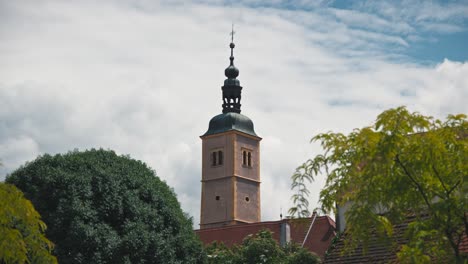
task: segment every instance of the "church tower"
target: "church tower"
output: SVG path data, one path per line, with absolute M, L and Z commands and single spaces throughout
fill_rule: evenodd
M 235 46 L 232 40 L 230 44 L 231 51 L 230 64 L 225 70 L 226 79 L 222 88 L 222 113 L 212 118 L 209 123 L 208 131 L 202 137 L 202 183 L 201 206 L 200 229 L 248 223 L 259 222 L 261 218 L 260 201 L 260 144 L 261 138 L 255 133 L 253 122 L 246 116 L 241 114 L 241 92 L 242 88 L 238 79 L 239 71 L 234 65 L 233 50 Z

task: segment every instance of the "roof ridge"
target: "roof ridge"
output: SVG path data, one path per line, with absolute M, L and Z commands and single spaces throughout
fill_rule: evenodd
M 232 229 L 241 228 L 247 226 L 252 226 L 263 225 L 268 224 L 266 225 L 274 224 L 278 224 L 282 222 L 285 222 L 289 219 L 282 219 L 284 220 L 272 221 L 257 222 L 251 223 L 247 223 L 232 225 L 228 226 L 216 227 L 200 229 L 196 229 L 193 231 L 201 232 L 206 231 L 217 230 L 221 230 Z

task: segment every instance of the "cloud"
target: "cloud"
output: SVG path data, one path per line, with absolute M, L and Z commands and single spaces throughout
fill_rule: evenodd
M 389 21 L 397 25 L 408 25 L 412 28 L 420 29 L 427 31 L 441 33 L 450 33 L 454 30 L 460 30 L 468 18 L 468 3 L 466 0 L 458 1 L 425 1 L 421 0 L 413 1 L 404 0 L 402 1 L 359 1 L 354 3 L 353 8 L 363 13 L 370 13 L 376 15 L 385 21 Z
M 243 87 L 242 111 L 254 121 L 257 133 L 262 137 L 262 220 L 278 219 L 281 206 L 284 214 L 290 206 L 290 176 L 298 165 L 320 151 L 319 146 L 308 142 L 314 134 L 331 130 L 347 132 L 354 128 L 369 125 L 382 110 L 405 104 L 412 110 L 439 117 L 452 113 L 466 113 L 468 109 L 462 99 L 468 97 L 468 63 L 446 60 L 434 65 L 421 65 L 407 58 L 401 59 L 400 51 L 411 46 L 402 35 L 412 31 L 413 24 L 402 21 L 398 28 L 392 29 L 390 19 L 382 15 L 363 15 L 364 19 L 358 17 L 364 12 L 333 11 L 323 3 L 308 10 L 274 7 L 251 6 L 247 3 L 227 5 L 223 2 L 206 2 L 189 4 L 146 1 L 123 1 L 35 2 L 4 1 L 0 3 L 0 34 L 3 38 L 0 47 L 0 143 L 1 177 L 42 153 L 62 153 L 73 149 L 108 148 L 144 161 L 157 171 L 158 175 L 174 188 L 184 210 L 194 217 L 195 226 L 199 220 L 201 165 L 201 135 L 206 131 L 210 118 L 221 112 L 221 88 L 224 69 L 228 64 L 228 45 L 231 22 L 236 21 L 236 36 L 235 63 L 240 69 L 240 80 Z M 314 206 L 325 180 L 320 176 L 311 187 Z M 359 27 L 368 19 L 375 21 L 377 26 Z
M 384 32 L 396 33 L 407 34 L 415 31 L 415 29 L 405 21 L 391 21 L 377 15 L 353 10 L 335 9 L 331 9 L 331 11 L 337 18 L 340 21 L 352 27 L 365 28 L 373 31 Z
M 10 137 L 3 140 L 0 144 L 0 146 L 2 157 L 1 164 L 7 164 L 11 168 L 16 168 L 23 164 L 27 160 L 31 160 L 35 158 L 39 153 L 39 147 L 36 141 L 30 137 L 22 136 L 17 137 Z M 5 170 L 1 171 L 5 173 Z
M 452 24 L 446 23 L 422 22 L 424 23 L 420 23 L 420 26 L 426 31 L 430 31 L 435 32 L 444 33 L 446 34 L 459 32 L 464 31 L 464 28 L 460 26 Z

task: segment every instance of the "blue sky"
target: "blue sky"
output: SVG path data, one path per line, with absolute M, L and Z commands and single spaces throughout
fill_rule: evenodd
M 468 43 L 468 1 L 348 1 L 342 0 L 338 1 L 326 0 L 324 1 L 241 1 L 243 5 L 255 8 L 270 8 L 284 10 L 315 12 L 320 12 L 333 10 L 340 11 L 346 11 L 356 14 L 371 16 L 392 22 L 402 22 L 408 26 L 408 31 L 398 32 L 393 32 L 393 36 L 398 36 L 408 42 L 408 46 L 402 49 L 397 46 L 387 45 L 382 48 L 393 50 L 400 55 L 406 55 L 407 59 L 426 64 L 434 64 L 445 59 L 464 61 L 468 60 L 468 49 L 464 48 Z M 351 28 L 365 30 L 369 32 L 385 32 L 385 28 L 379 27 L 371 27 L 365 24 L 355 23 L 346 23 Z M 227 7 L 236 5 L 239 1 L 228 1 L 221 4 Z M 339 18 L 336 20 L 347 21 Z
M 174 188 L 184 210 L 194 217 L 195 227 L 199 220 L 201 165 L 201 142 L 199 138 L 206 130 L 210 119 L 221 112 L 221 86 L 225 77 L 223 73 L 228 64 L 231 23 L 235 22 L 235 64 L 240 70 L 240 82 L 243 87 L 242 112 L 254 121 L 256 131 L 261 137 L 262 219 L 278 220 L 280 208 L 291 207 L 290 177 L 296 167 L 308 158 L 320 153 L 320 146 L 309 143 L 310 138 L 320 132 L 332 131 L 349 132 L 354 128 L 370 125 L 379 113 L 389 108 L 405 105 L 411 110 L 441 118 L 451 114 L 468 113 L 468 1 L 462 1 L 233 1 L 209 0 L 192 2 L 139 0 L 73 1 L 32 0 L 14 1 L 0 0 L 0 154 L 0 179 L 21 165 L 45 153 L 62 153 L 73 149 L 104 148 L 142 160 L 154 168 L 159 176 Z M 324 183 L 324 177 L 320 177 L 310 186 L 312 207 L 318 206 L 318 194 Z

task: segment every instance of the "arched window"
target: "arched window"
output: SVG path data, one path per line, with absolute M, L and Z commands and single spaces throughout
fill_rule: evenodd
M 216 152 L 212 152 L 211 158 L 212 160 L 212 166 L 216 166 L 217 164 L 217 157 L 216 153 L 217 154 Z
M 223 149 L 218 149 L 220 148 L 211 150 L 210 156 L 211 166 L 214 167 L 220 166 L 223 165 L 224 161 L 224 156 Z
M 252 156 L 252 151 L 248 149 L 242 149 L 242 166 L 244 167 L 251 168 L 253 163 Z
M 220 151 L 218 151 L 218 165 L 223 165 L 223 153 L 220 149 Z

